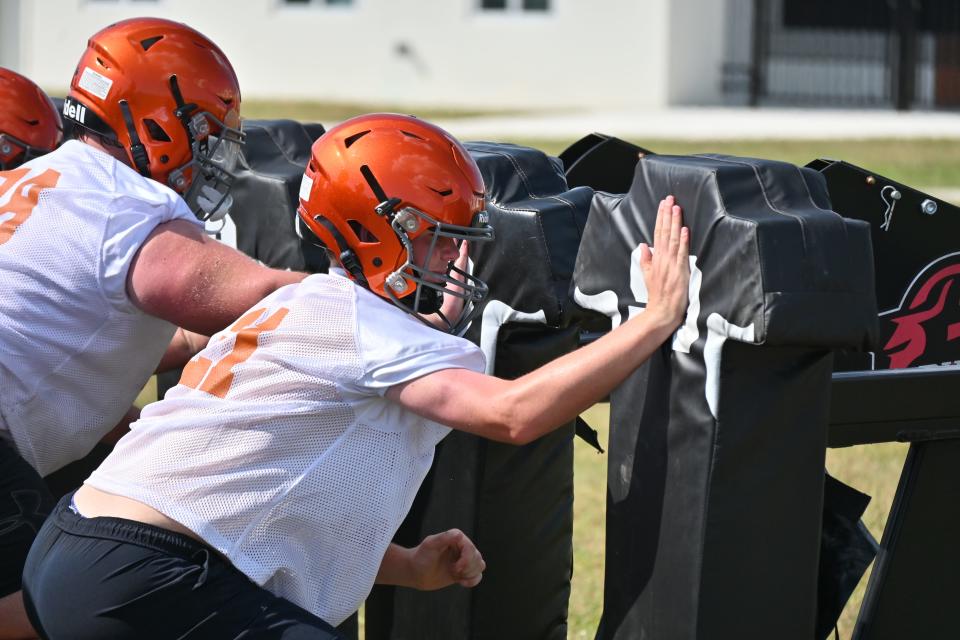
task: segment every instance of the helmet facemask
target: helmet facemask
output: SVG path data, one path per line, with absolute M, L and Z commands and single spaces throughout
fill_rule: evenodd
M 494 233 L 485 211 L 476 212 L 471 226 L 456 225 L 442 222 L 419 210 L 408 206 L 392 214 L 390 224 L 404 248 L 406 255 L 405 261 L 398 269 L 387 276 L 384 285 L 384 290 L 390 300 L 400 308 L 432 326 L 438 325 L 426 317 L 433 315 L 441 321 L 441 329 L 454 335 L 461 336 L 479 312 L 480 304 L 488 292 L 487 284 L 469 272 L 456 266 L 452 260 L 443 272 L 431 270 L 430 265 L 439 240 L 443 238 L 452 238 L 459 249 L 462 242 L 486 242 L 494 239 Z M 424 228 L 431 239 L 428 249 L 416 264 L 411 235 Z M 446 294 L 463 300 L 463 308 L 457 317 L 447 318 L 440 310 Z M 411 283 L 415 283 L 415 292 L 403 296 L 411 287 Z
M 33 159 L 49 153 L 49 149 L 43 149 L 34 147 L 14 136 L 4 133 L 0 133 L 0 170 L 5 170 L 14 168 Z
M 232 204 L 231 189 L 236 176 L 244 135 L 240 129 L 229 126 L 207 111 L 192 114 L 185 123 L 191 142 L 191 161 L 170 172 L 168 180 L 170 187 L 181 192 L 193 212 L 203 221 L 216 221 L 224 219 Z M 219 131 L 216 135 L 209 133 L 213 130 Z M 189 180 L 189 188 L 183 190 Z

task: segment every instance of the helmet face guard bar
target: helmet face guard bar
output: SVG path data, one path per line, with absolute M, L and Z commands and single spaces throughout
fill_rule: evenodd
M 34 147 L 23 141 L 9 134 L 4 133 L 0 133 L 0 171 L 7 170 L 41 156 L 50 152 L 47 150 Z
M 227 213 L 232 203 L 230 191 L 235 180 L 244 136 L 241 130 L 227 125 L 205 110 L 192 115 L 187 126 L 191 141 L 192 160 L 170 172 L 168 182 L 170 187 L 182 193 L 188 181 L 188 171 L 192 181 L 183 196 L 198 218 L 204 221 L 220 221 Z M 219 135 L 210 134 L 214 127 L 219 127 Z
M 431 326 L 438 326 L 425 316 L 435 314 L 445 326 L 440 327 L 453 335 L 461 336 L 479 312 L 479 305 L 489 293 L 486 283 L 450 262 L 444 272 L 430 271 L 429 266 L 438 241 L 442 238 L 453 238 L 458 246 L 463 242 L 485 242 L 494 240 L 494 231 L 488 222 L 487 214 L 483 211 L 477 213 L 471 226 L 462 226 L 440 222 L 427 214 L 411 207 L 406 207 L 392 215 L 391 226 L 406 250 L 406 261 L 400 268 L 387 276 L 384 289 L 393 303 Z M 429 249 L 419 265 L 414 262 L 412 241 L 408 234 L 419 229 L 424 224 L 432 235 Z M 463 307 L 457 318 L 448 318 L 439 311 L 445 295 L 450 295 L 463 300 Z M 396 295 L 409 288 L 408 282 L 416 283 L 417 287 L 413 295 L 403 299 Z

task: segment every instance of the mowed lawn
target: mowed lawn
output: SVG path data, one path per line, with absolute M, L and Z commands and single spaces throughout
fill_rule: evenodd
M 869 169 L 876 173 L 957 202 L 956 194 L 960 187 L 960 144 L 951 140 L 927 139 L 905 140 L 713 141 L 683 141 L 652 139 L 636 139 L 631 141 L 661 154 L 717 153 L 784 160 L 801 166 L 816 158 L 842 159 Z M 569 613 L 569 638 L 593 638 L 602 609 L 607 456 L 599 454 L 579 440 L 575 444 L 575 470 L 574 571 Z M 863 519 L 879 541 L 895 491 L 907 448 L 901 443 L 827 451 L 827 466 L 832 475 L 874 497 Z M 330 124 L 358 114 L 373 111 L 408 111 L 388 105 L 361 105 L 302 102 L 292 103 L 247 100 L 244 104 L 244 116 L 251 118 L 288 118 Z M 839 626 L 841 637 L 850 637 L 866 584 L 864 578 L 841 617 Z M 601 434 L 601 442 L 606 446 L 608 431 L 608 405 L 600 404 L 589 410 L 583 417 Z M 501 141 L 528 145 L 557 155 L 577 138 L 545 140 L 505 139 Z M 485 115 L 490 112 L 466 112 L 437 109 L 433 111 L 418 110 L 417 115 L 424 118 L 447 118 Z M 147 388 L 140 402 L 155 398 L 155 389 Z

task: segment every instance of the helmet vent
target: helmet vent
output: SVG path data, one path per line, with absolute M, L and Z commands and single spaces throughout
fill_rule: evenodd
M 152 119 L 144 119 L 143 123 L 151 139 L 158 142 L 169 142 L 172 140 L 168 135 L 156 121 Z
M 442 197 L 447 197 L 453 193 L 453 189 L 444 189 L 442 190 L 431 187 L 427 187 L 432 191 L 433 191 Z
M 96 57 L 97 63 L 101 66 L 106 69 L 110 69 L 110 66 L 106 64 L 102 58 L 98 57 Z
M 414 138 L 420 140 L 424 140 L 426 139 L 421 136 L 407 131 L 400 130 L 402 131 L 400 132 L 406 136 Z
M 369 133 L 370 133 L 370 130 L 367 130 L 354 134 L 346 138 L 344 142 L 345 147 L 349 148 L 358 140 Z
M 163 35 L 158 35 L 160 36 L 156 36 L 142 40 L 140 43 L 144 51 L 148 51 L 150 48 L 164 37 Z
M 359 221 L 351 219 L 347 221 L 352 230 L 359 240 L 364 243 L 378 243 L 380 242 L 376 235 L 361 223 Z

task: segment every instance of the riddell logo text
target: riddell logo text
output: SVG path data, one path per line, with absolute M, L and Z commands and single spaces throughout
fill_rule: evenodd
M 920 272 L 907 289 L 899 307 L 880 314 L 880 324 L 882 351 L 877 353 L 877 368 L 901 368 L 940 364 L 960 360 L 960 253 L 942 257 L 928 265 Z
M 79 122 L 80 124 L 85 124 L 85 118 L 87 109 L 82 105 L 74 103 L 69 100 L 65 100 L 63 106 L 63 116 Z

